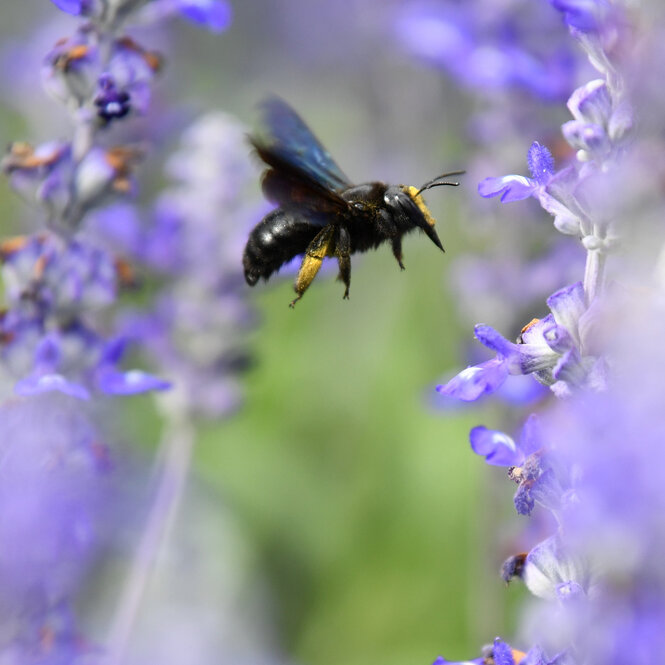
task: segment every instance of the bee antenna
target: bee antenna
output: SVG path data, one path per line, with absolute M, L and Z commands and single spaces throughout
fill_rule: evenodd
M 431 180 L 422 185 L 416 194 L 417 197 L 421 192 L 426 190 L 440 186 L 446 185 L 451 186 L 459 186 L 460 182 L 448 182 L 441 179 L 456 175 L 461 175 L 467 172 L 463 170 L 458 170 L 442 174 Z

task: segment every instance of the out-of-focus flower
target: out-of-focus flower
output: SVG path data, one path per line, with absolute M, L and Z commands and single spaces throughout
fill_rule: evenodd
M 168 387 L 168 383 L 136 370 L 125 372 L 117 368 L 125 345 L 119 340 L 108 340 L 91 324 L 91 317 L 113 304 L 119 283 L 116 263 L 110 255 L 99 248 L 81 241 L 64 242 L 49 233 L 36 236 L 15 238 L 0 245 L 0 257 L 3 263 L 3 276 L 10 305 L 0 321 L 0 355 L 18 393 L 23 395 L 34 394 L 55 390 L 84 399 L 88 398 L 91 391 L 101 391 L 110 394 L 129 394 Z
M 518 88 L 546 100 L 564 99 L 574 80 L 575 62 L 570 49 L 561 38 L 563 31 L 554 11 L 544 3 L 536 5 L 518 0 L 498 5 L 487 1 L 465 4 L 454 2 L 422 3 L 408 3 L 396 20 L 396 30 L 399 37 L 412 52 L 446 71 L 468 87 L 494 90 Z
M 153 223 L 143 225 L 139 219 L 133 220 L 139 227 L 114 241 L 126 242 L 124 250 L 131 256 L 161 273 L 166 280 L 164 289 L 157 297 L 152 312 L 137 312 L 128 317 L 126 331 L 130 338 L 144 342 L 149 355 L 178 386 L 173 394 L 189 411 L 218 416 L 236 408 L 240 395 L 237 376 L 249 363 L 242 341 L 243 333 L 253 325 L 255 317 L 245 297 L 244 281 L 237 257 L 241 254 L 248 230 L 262 214 L 247 190 L 255 175 L 245 147 L 245 128 L 229 115 L 217 113 L 202 117 L 185 132 L 181 148 L 169 160 L 167 170 L 173 181 L 172 187 L 161 196 L 156 206 Z M 114 234 L 116 216 L 124 216 L 123 209 L 107 210 L 97 223 L 98 232 Z
M 39 615 L 52 603 L 70 598 L 85 578 L 86 573 L 107 536 L 104 518 L 109 513 L 108 460 L 107 449 L 99 433 L 79 407 L 80 402 L 67 397 L 50 394 L 23 400 L 6 401 L 0 408 L 0 456 L 3 462 L 0 468 L 0 538 L 4 544 L 0 552 L 0 586 L 3 591 L 0 604 L 3 626 L 8 626 L 7 619 L 33 613 Z
M 167 18 L 174 15 L 179 15 L 196 24 L 205 27 L 214 32 L 220 32 L 226 29 L 231 23 L 232 13 L 230 4 L 225 0 L 156 0 L 145 3 L 138 13 L 138 21 L 143 22 L 153 22 Z

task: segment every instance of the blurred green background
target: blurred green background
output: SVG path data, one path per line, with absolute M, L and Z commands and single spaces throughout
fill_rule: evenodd
M 256 362 L 246 377 L 245 408 L 224 423 L 201 426 L 194 471 L 234 515 L 256 558 L 256 574 L 263 576 L 272 595 L 273 617 L 285 654 L 305 664 L 429 664 L 440 652 L 450 659 L 469 659 L 496 635 L 509 633 L 520 589 L 504 589 L 496 570 L 510 551 L 510 536 L 495 534 L 495 524 L 510 512 L 510 488 L 501 470 L 490 469 L 468 449 L 468 430 L 487 415 L 477 410 L 436 410 L 431 407 L 434 385 L 467 364 L 462 351 L 472 334 L 456 320 L 456 295 L 447 289 L 446 273 L 453 259 L 469 249 L 460 231 L 477 183 L 465 181 L 462 188 L 433 190 L 427 197 L 448 254 L 442 255 L 424 236 L 413 234 L 404 243 L 405 271 L 401 274 L 388 247 L 354 258 L 350 301 L 342 301 L 343 288 L 331 272 L 320 275 L 294 311 L 286 307 L 293 295 L 290 278 L 259 285 L 251 294 L 260 312 L 260 324 L 248 341 Z M 226 34 L 212 35 L 180 22 L 155 42 L 167 52 L 167 69 L 157 87 L 161 96 L 191 113 L 216 108 L 231 112 L 249 125 L 255 117 L 255 103 L 271 92 L 284 97 L 300 112 L 350 177 L 358 182 L 378 179 L 417 185 L 446 170 L 465 167 L 468 151 L 465 129 L 469 103 L 441 73 L 423 67 L 402 50 L 394 36 L 393 11 L 401 3 L 360 0 L 344 3 L 298 0 L 275 3 L 246 0 L 234 3 L 235 23 Z M 14 39 L 29 45 L 42 26 L 57 21 L 69 35 L 75 24 L 45 0 L 4 4 L 0 29 L 4 46 Z M 0 135 L 3 141 L 66 136 L 66 116 L 44 95 L 44 136 L 24 120 L 11 90 L 3 90 Z M 160 434 L 145 399 L 134 402 L 131 430 L 148 450 Z M 15 231 L 26 212 L 3 182 L 0 189 L 0 211 L 4 233 Z

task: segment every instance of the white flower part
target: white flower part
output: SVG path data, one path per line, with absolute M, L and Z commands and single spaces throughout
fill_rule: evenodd
M 562 233 L 569 235 L 580 235 L 581 229 L 581 220 L 569 208 L 545 191 L 541 191 L 537 196 L 541 205 L 547 212 L 554 216 L 554 226 Z
M 604 248 L 604 241 L 596 236 L 592 235 L 588 235 L 582 239 L 582 243 L 585 249 L 589 251 L 595 251 Z
M 564 548 L 558 536 L 553 536 L 534 547 L 527 556 L 523 575 L 523 579 L 528 589 L 536 596 L 548 600 L 556 600 L 558 596 L 556 590 L 559 585 L 572 582 L 578 585 L 585 591 L 589 588 L 589 568 L 581 558 L 572 556 Z

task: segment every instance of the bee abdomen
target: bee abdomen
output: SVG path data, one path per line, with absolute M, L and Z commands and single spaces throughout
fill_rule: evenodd
M 250 234 L 243 256 L 243 264 L 246 281 L 251 286 L 255 285 L 261 277 L 266 279 L 288 261 L 299 254 L 304 253 L 309 243 L 321 228 L 311 223 L 296 212 L 279 208 L 268 215 L 256 226 Z

